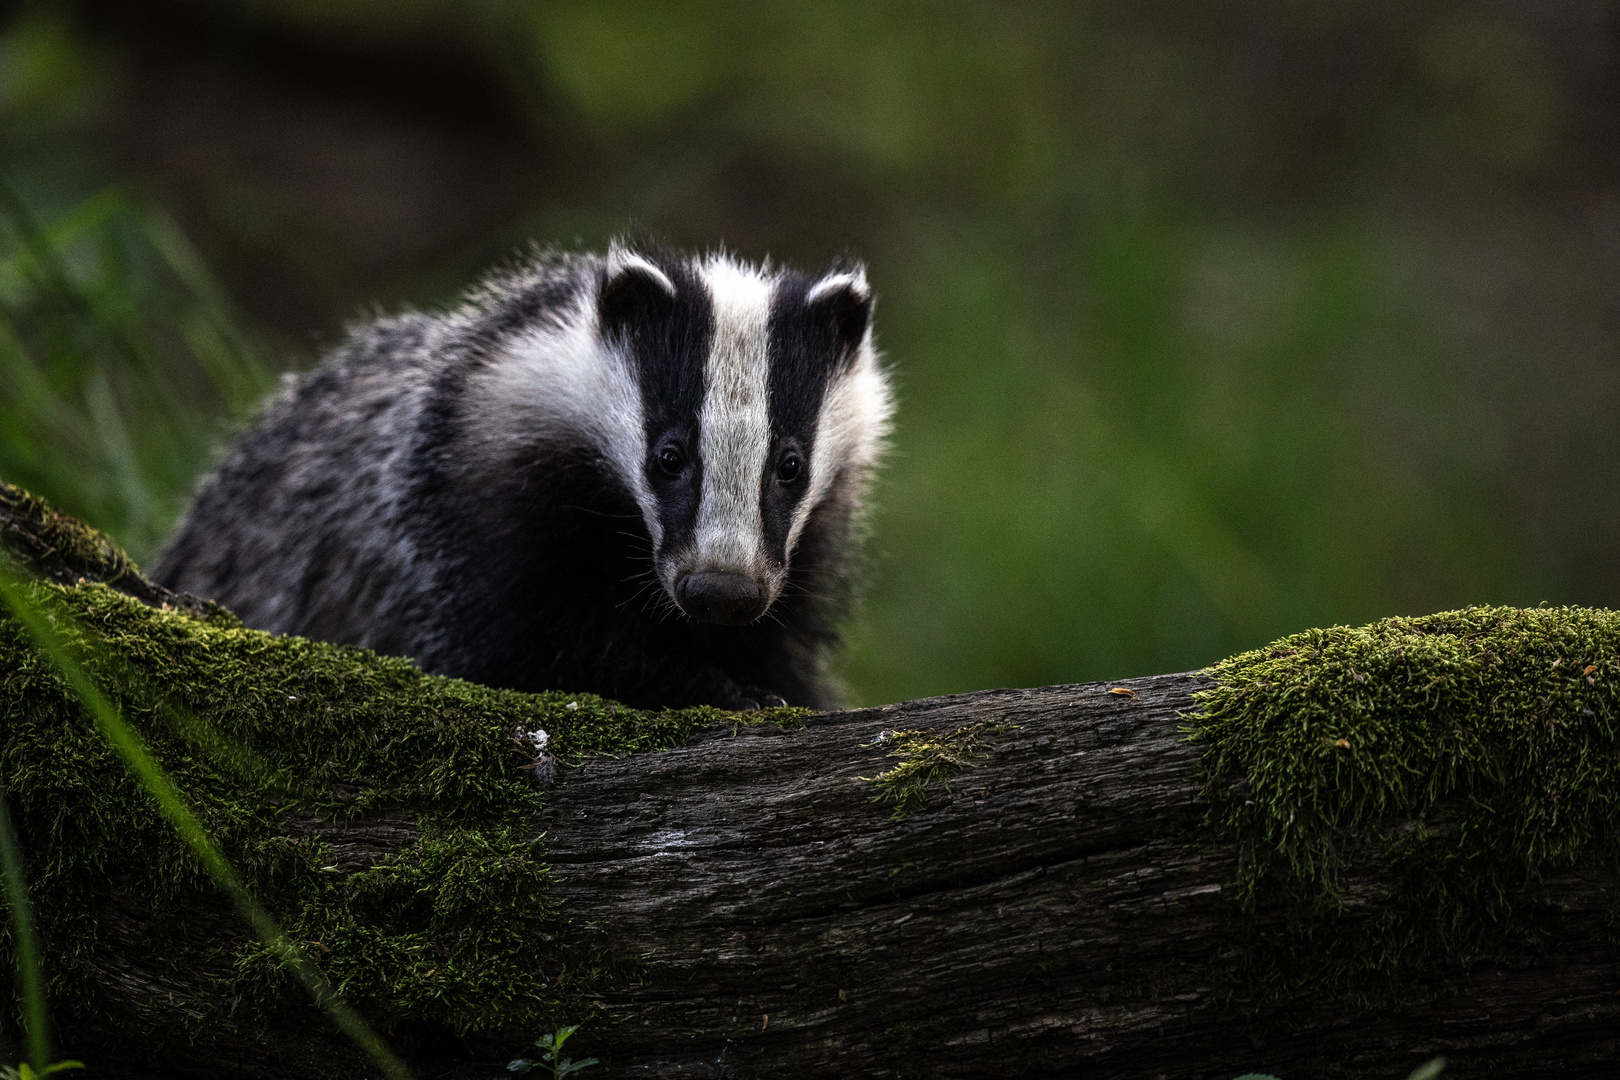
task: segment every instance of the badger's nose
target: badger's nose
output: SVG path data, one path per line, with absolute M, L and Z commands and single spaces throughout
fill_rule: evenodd
M 682 576 L 676 583 L 676 600 L 684 612 L 701 621 L 731 625 L 739 625 L 751 622 L 763 615 L 766 607 L 765 589 L 751 578 L 741 574 L 725 572 L 697 572 Z

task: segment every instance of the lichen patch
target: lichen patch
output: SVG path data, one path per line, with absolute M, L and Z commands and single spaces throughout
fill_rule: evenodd
M 874 776 L 858 779 L 876 784 L 879 790 L 871 801 L 892 805 L 891 820 L 901 820 L 922 809 L 932 788 L 936 786 L 948 794 L 951 780 L 990 755 L 996 745 L 997 737 L 1016 730 L 1016 726 L 997 721 L 981 720 L 941 733 L 928 729 L 881 731 L 874 737 L 873 744 L 888 747 L 887 757 L 899 759 L 900 763 Z

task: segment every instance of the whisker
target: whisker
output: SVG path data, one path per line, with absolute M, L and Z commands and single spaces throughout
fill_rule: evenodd
M 656 590 L 651 599 L 655 609 L 650 613 L 662 623 L 673 618 L 677 619 L 685 617 L 685 613 L 671 600 L 665 591 L 661 589 Z M 644 614 L 648 613 L 645 604 L 642 610 Z
M 820 601 L 836 601 L 840 596 L 841 592 L 814 590 L 802 582 L 789 582 L 783 589 L 783 595 L 791 594 L 795 596 L 801 596 Z
M 578 511 L 600 517 L 627 520 L 639 519 L 641 515 L 633 513 L 613 513 L 578 504 L 560 504 L 557 509 Z
M 644 579 L 641 585 L 628 597 L 617 606 L 621 610 L 627 607 L 638 599 L 642 599 L 642 613 L 646 614 L 647 602 L 643 597 L 651 591 L 654 599 L 664 593 L 662 587 L 655 575 L 644 571 L 624 579 L 627 584 L 634 582 L 638 578 Z

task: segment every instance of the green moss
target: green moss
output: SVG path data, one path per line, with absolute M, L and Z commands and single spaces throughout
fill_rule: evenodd
M 545 789 L 535 780 L 534 749 L 515 738 L 519 730 L 548 732 L 548 751 L 562 761 L 682 746 L 696 730 L 720 723 L 801 722 L 803 709 L 739 715 L 708 708 L 645 712 L 583 694 L 522 694 L 424 675 L 407 662 L 358 650 L 243 629 L 231 619 L 205 619 L 143 604 L 80 573 L 84 568 L 139 578 L 115 547 L 40 506 L 38 520 L 57 530 L 54 554 L 4 535 L 13 563 L 54 572 L 25 588 L 32 603 L 57 612 L 58 630 L 128 721 L 135 725 L 257 896 L 320 963 L 348 1000 L 389 1034 L 426 1024 L 503 1037 L 522 1037 L 579 1014 L 583 994 L 628 963 L 580 944 L 550 891 L 545 848 L 534 827 Z M 116 1016 L 123 1045 L 152 1048 L 230 1033 L 261 1040 L 280 1013 L 307 1008 L 307 996 L 248 930 L 97 731 L 64 679 L 13 619 L 0 618 L 0 770 L 25 847 L 51 997 L 66 1032 L 104 1032 Z M 140 951 L 161 958 L 176 993 L 130 1002 L 106 962 L 136 946 L 124 937 L 131 916 L 149 928 Z M 406 831 L 392 858 L 333 852 L 337 832 L 320 824 L 359 818 Z
M 64 585 L 93 581 L 105 583 L 152 606 L 183 611 L 224 627 L 240 627 L 240 620 L 232 613 L 214 602 L 160 588 L 140 574 L 131 560 L 108 536 L 52 508 L 43 500 L 0 479 L 0 568 Z
M 0 528 L 3 532 L 0 555 L 36 576 L 59 581 L 72 581 L 82 576 L 111 583 L 136 573 L 135 566 L 109 537 L 69 516 L 54 510 L 44 500 L 0 480 Z
M 948 792 L 950 780 L 989 755 L 995 746 L 995 737 L 1016 730 L 1015 726 L 993 721 L 978 721 L 942 734 L 926 729 L 881 732 L 877 740 L 892 747 L 887 756 L 900 759 L 900 764 L 873 777 L 859 778 L 878 785 L 879 790 L 873 802 L 893 804 L 891 820 L 901 820 L 923 808 L 930 788 L 937 785 Z
M 1192 738 L 1208 745 L 1201 764 L 1209 808 L 1204 838 L 1238 846 L 1237 890 L 1246 912 L 1245 995 L 1263 998 L 1314 989 L 1377 1005 L 1525 942 L 1554 939 L 1560 914 L 1542 885 L 1549 874 L 1574 867 L 1614 882 L 1620 863 L 1620 613 L 1576 608 L 1473 608 L 1420 618 L 1394 618 L 1362 627 L 1306 631 L 1214 666 L 1215 688 L 1199 695 L 1202 712 L 1190 718 Z

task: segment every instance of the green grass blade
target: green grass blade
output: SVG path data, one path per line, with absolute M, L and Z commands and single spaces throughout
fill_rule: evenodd
M 205 324 L 186 335 L 193 354 L 218 389 L 232 413 L 241 413 L 255 405 L 275 384 L 274 374 L 263 360 L 258 343 L 245 332 L 232 301 L 178 225 L 171 218 L 157 210 L 135 208 L 132 213 L 142 234 L 195 301 L 200 321 Z
M 142 739 L 98 688 L 58 634 L 52 622 L 72 619 L 65 610 L 47 614 L 32 602 L 7 568 L 0 564 L 0 597 L 42 650 L 54 662 L 102 732 L 212 878 L 226 892 L 257 935 L 300 980 L 336 1025 L 380 1067 L 391 1080 L 413 1080 L 410 1070 L 339 996 L 321 971 L 281 929 L 270 914 L 258 904 Z
M 14 831 L 4 790 L 0 787 L 0 867 L 3 871 L 24 1007 L 24 1023 L 28 1059 L 36 1071 L 46 1070 L 50 1059 L 48 1023 L 41 980 L 38 948 L 34 933 L 31 902 L 27 891 L 20 850 Z
M 120 188 L 110 187 L 63 210 L 33 208 L 0 170 L 0 472 L 110 532 L 138 561 L 152 556 L 231 423 L 248 415 L 277 383 L 263 343 L 247 328 L 225 291 L 173 221 Z

